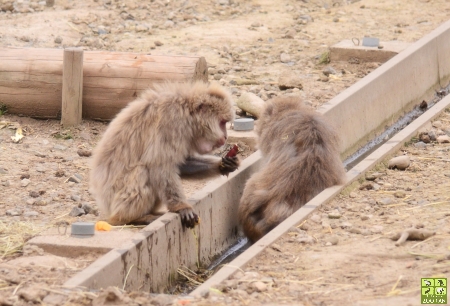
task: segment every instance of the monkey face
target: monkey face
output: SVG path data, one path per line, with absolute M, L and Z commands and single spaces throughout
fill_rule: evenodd
M 222 146 L 226 143 L 227 135 L 226 126 L 227 120 L 214 120 L 203 126 L 202 136 L 198 138 L 196 142 L 196 146 L 195 150 L 200 154 L 205 154 L 210 152 L 214 149 L 218 148 Z

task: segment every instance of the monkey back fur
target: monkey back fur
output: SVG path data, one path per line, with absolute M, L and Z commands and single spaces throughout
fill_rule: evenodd
M 94 151 L 90 179 L 90 190 L 94 196 L 102 214 L 113 224 L 125 224 L 145 215 L 154 213 L 167 205 L 170 211 L 176 211 L 189 204 L 184 204 L 185 198 L 181 185 L 178 166 L 184 162 L 188 156 L 198 153 L 202 154 L 212 150 L 212 145 L 222 133 L 218 127 L 218 120 L 231 121 L 234 115 L 230 96 L 222 87 L 214 84 L 210 85 L 200 82 L 194 83 L 165 83 L 143 93 L 141 97 L 130 103 L 111 122 Z
M 333 127 L 326 122 L 324 117 L 318 113 L 304 106 L 298 98 L 290 97 L 279 97 L 268 101 L 257 126 L 258 146 L 261 151 L 265 164 L 260 171 L 256 173 L 247 181 L 239 207 L 239 219 L 245 234 L 253 242 L 259 239 L 292 214 L 319 193 L 326 188 L 344 183 L 345 173 L 339 154 L 339 142 L 338 137 Z

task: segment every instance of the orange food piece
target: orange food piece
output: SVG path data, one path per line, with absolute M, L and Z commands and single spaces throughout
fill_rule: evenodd
M 98 221 L 95 225 L 95 230 L 98 231 L 110 231 L 112 227 L 110 224 L 104 221 Z

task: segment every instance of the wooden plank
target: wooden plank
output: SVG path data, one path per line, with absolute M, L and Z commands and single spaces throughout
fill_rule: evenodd
M 61 124 L 66 127 L 79 125 L 82 120 L 82 104 L 83 82 L 83 50 L 80 48 L 68 48 L 64 50 L 63 65 L 62 97 L 62 101 Z

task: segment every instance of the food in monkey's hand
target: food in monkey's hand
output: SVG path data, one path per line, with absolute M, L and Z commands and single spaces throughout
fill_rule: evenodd
M 237 156 L 236 156 L 239 151 L 239 147 L 235 144 L 229 151 L 222 159 L 222 161 L 219 167 L 221 174 L 228 176 L 230 172 L 232 172 L 236 170 L 237 169 L 236 165 L 239 165 L 239 160 Z

